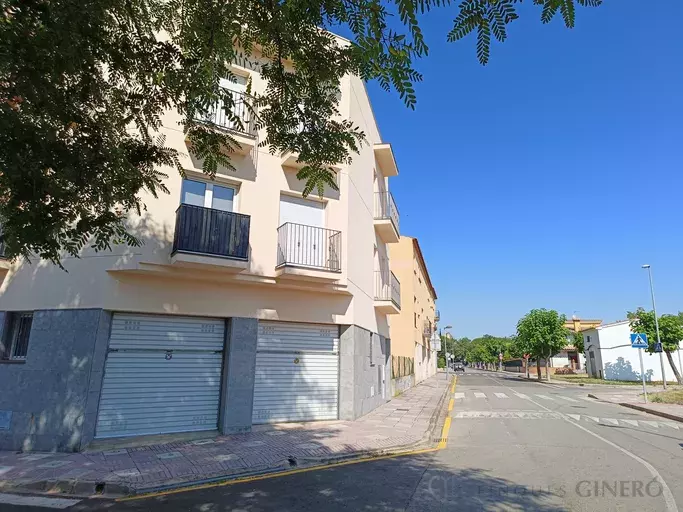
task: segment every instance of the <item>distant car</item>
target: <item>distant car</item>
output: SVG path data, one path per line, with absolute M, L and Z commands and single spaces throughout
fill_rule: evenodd
M 464 364 L 460 362 L 456 362 L 453 366 L 454 371 L 456 372 L 460 371 L 465 372 L 465 368 Z

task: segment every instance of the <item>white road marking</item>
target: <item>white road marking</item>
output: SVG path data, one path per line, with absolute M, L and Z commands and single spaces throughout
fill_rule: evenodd
M 622 419 L 622 422 L 635 427 L 638 427 L 638 421 L 634 420 Z
M 579 421 L 581 416 L 576 414 L 568 414 L 566 415 L 576 421 Z
M 662 424 L 669 427 L 673 428 L 677 430 L 679 430 L 679 426 L 676 424 L 672 422 L 659 422 Z
M 486 398 L 486 394 L 484 393 L 478 392 L 474 392 L 475 398 Z
M 619 423 L 617 419 L 609 418 L 603 418 L 602 421 L 605 422 L 609 423 L 613 425 L 619 425 Z
M 529 399 L 529 396 L 525 394 L 515 392 L 515 394 L 518 398 L 525 399 Z
M 499 393 L 497 392 L 493 394 L 500 399 L 506 399 L 509 397 L 504 393 Z
M 645 420 L 640 420 L 641 423 L 649 426 L 653 428 L 659 428 L 658 422 Z
M 600 423 L 598 422 L 600 421 L 598 417 L 589 416 L 585 416 L 585 417 L 590 419 L 596 423 Z
M 573 398 L 560 395 L 555 395 L 555 397 L 569 402 L 575 402 L 573 403 L 579 402 Z
M 479 419 L 481 418 L 494 419 L 562 419 L 562 415 L 560 413 L 548 412 L 510 411 L 460 411 L 453 416 L 454 418 L 463 419 Z
M 76 499 L 53 498 L 37 496 L 27 496 L 7 494 L 0 493 L 0 503 L 9 504 L 7 505 L 42 507 L 57 509 L 65 509 L 75 505 L 81 501 Z
M 537 394 L 535 396 L 541 399 L 550 401 L 554 401 L 554 399 L 545 395 Z
M 672 493 L 665 480 L 653 466 L 643 459 L 614 443 L 578 423 L 572 421 L 566 417 L 563 417 L 564 420 L 582 430 L 620 451 L 645 466 L 653 477 L 658 480 L 662 488 L 662 496 L 665 501 L 668 512 L 679 512 Z M 530 400 L 534 404 L 549 412 L 552 410 L 537 402 Z M 491 378 L 494 382 L 501 384 L 496 378 Z M 509 386 L 503 386 L 513 391 Z
M 465 393 L 458 392 L 454 394 L 454 398 L 457 399 L 464 399 L 465 397 Z

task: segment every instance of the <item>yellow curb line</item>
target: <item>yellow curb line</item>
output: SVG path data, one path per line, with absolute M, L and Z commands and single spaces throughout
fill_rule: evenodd
M 361 463 L 395 458 L 412 455 L 436 452 L 446 447 L 451 424 L 451 418 L 449 414 L 445 420 L 440 441 L 436 447 L 405 452 L 395 454 L 375 456 L 366 458 L 339 462 L 325 465 L 297 469 L 229 480 L 221 482 L 202 484 L 163 491 L 154 492 L 114 499 L 115 502 L 122 502 L 146 499 L 156 497 L 183 493 L 186 492 L 233 485 L 298 474 Z M 455 401 L 451 398 L 448 409 L 450 413 L 452 409 Z M 454 393 L 456 382 L 455 376 L 451 388 L 451 393 Z

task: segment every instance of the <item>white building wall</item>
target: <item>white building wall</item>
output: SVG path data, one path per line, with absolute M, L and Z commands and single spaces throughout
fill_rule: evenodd
M 593 350 L 595 356 L 596 368 L 588 368 L 589 373 L 608 380 L 616 380 L 637 381 L 641 379 L 641 374 L 638 349 L 632 348 L 630 342 L 631 329 L 627 320 L 598 328 L 584 331 L 585 357 L 590 360 L 590 351 Z M 659 354 L 650 354 L 643 350 L 643 365 L 646 381 L 662 381 L 660 359 Z M 667 381 L 675 381 L 672 369 L 664 353 L 664 364 Z M 678 356 L 674 353 L 674 361 L 678 368 Z

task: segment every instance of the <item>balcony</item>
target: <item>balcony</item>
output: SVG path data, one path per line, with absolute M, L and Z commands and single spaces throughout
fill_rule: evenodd
M 374 293 L 374 305 L 376 310 L 381 313 L 388 314 L 398 314 L 401 310 L 401 294 L 400 283 L 392 271 L 384 270 L 379 270 L 374 272 L 375 276 Z
M 394 243 L 398 242 L 400 238 L 399 229 L 399 213 L 392 195 L 388 192 L 376 192 L 374 196 L 374 222 L 375 228 L 381 239 L 386 243 Z
M 209 265 L 237 270 L 245 269 L 248 264 L 250 217 L 246 215 L 187 204 L 183 204 L 176 210 L 176 224 L 171 257 L 172 263 L 186 266 Z
M 277 264 L 276 269 L 278 277 L 285 277 L 316 281 L 339 281 L 341 270 L 341 232 L 325 228 L 287 222 L 278 228 Z
M 198 119 L 201 121 L 223 130 L 230 132 L 230 135 L 239 143 L 239 147 L 233 149 L 234 153 L 242 155 L 248 154 L 255 146 L 257 132 L 253 114 L 248 105 L 247 101 L 250 97 L 244 93 L 228 89 L 223 89 L 231 99 L 232 105 L 227 105 L 233 114 L 227 115 L 224 107 L 224 101 L 220 100 L 211 107 L 207 115 Z
M 431 339 L 432 335 L 433 335 L 434 331 L 433 325 L 431 321 L 427 319 L 425 319 L 423 325 L 423 336 L 427 339 Z
M 399 173 L 396 163 L 391 145 L 387 143 L 382 143 L 380 144 L 374 144 L 374 150 L 375 158 L 382 173 L 385 177 L 397 176 Z

